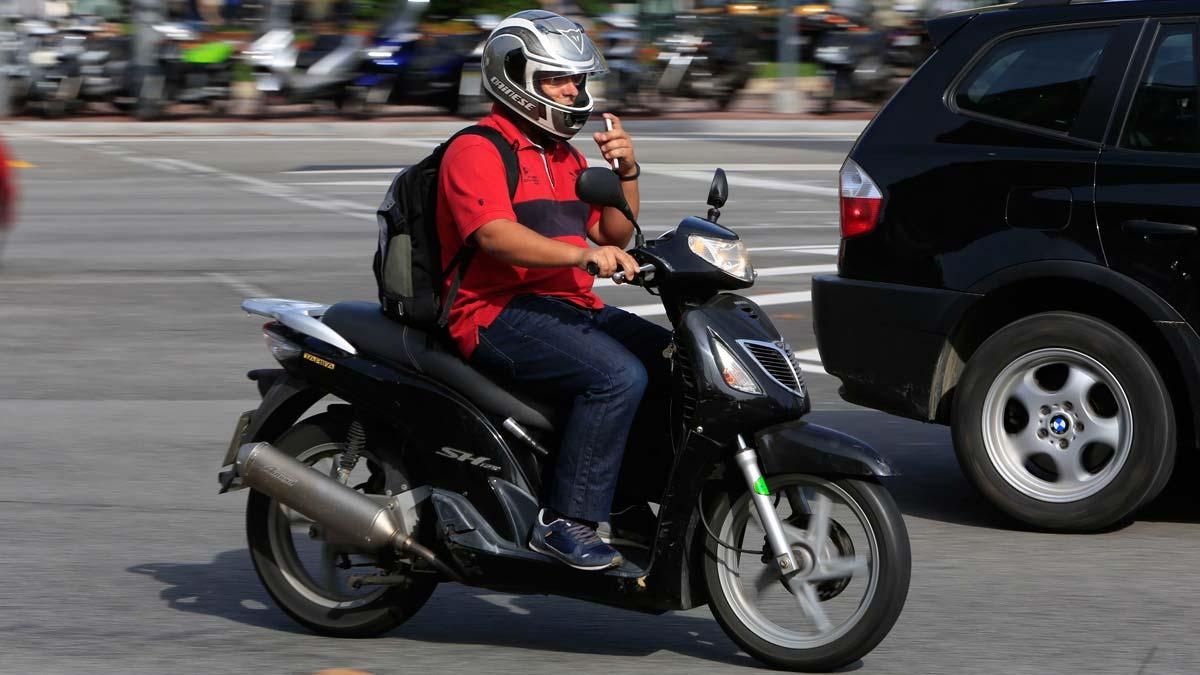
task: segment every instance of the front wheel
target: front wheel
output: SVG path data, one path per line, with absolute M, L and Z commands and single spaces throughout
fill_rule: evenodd
M 1085 315 L 1066 312 L 1046 312 L 1021 319 L 997 331 L 970 357 L 958 384 L 953 407 L 952 432 L 958 459 L 968 478 L 994 504 L 1012 517 L 1032 526 L 1061 531 L 1095 531 L 1123 521 L 1163 490 L 1174 466 L 1176 434 L 1172 398 L 1154 362 L 1131 337 L 1110 324 Z
M 780 574 L 749 492 L 743 489 L 736 494 L 722 493 L 708 510 L 707 523 L 720 542 L 707 535 L 704 576 L 713 614 L 730 638 L 754 657 L 774 667 L 798 671 L 828 671 L 850 664 L 871 651 L 889 632 L 902 611 L 909 587 L 911 557 L 907 532 L 896 504 L 885 488 L 873 481 L 850 479 L 829 480 L 805 474 L 787 474 L 767 478 L 774 505 L 799 566 L 798 572 L 786 578 Z
M 253 489 L 247 502 L 246 523 L 252 561 L 260 579 L 275 603 L 297 622 L 318 633 L 336 637 L 370 637 L 384 633 L 403 623 L 424 605 L 436 587 L 437 577 L 430 573 L 414 572 L 409 564 L 386 554 L 366 554 L 325 542 L 313 536 L 315 524 L 296 511 Z M 344 450 L 350 422 L 346 417 L 325 413 L 302 421 L 283 434 L 274 446 L 318 471 L 332 476 Z M 387 463 L 367 452 L 362 453 L 346 484 L 370 495 L 397 489 L 401 476 Z M 393 585 L 364 585 L 355 589 L 351 576 L 374 575 L 396 580 Z

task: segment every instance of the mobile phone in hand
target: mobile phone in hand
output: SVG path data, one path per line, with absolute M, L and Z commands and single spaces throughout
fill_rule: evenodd
M 613 131 L 613 122 L 611 118 L 604 118 L 606 130 L 609 131 Z M 618 170 L 619 163 L 617 159 L 613 158 L 611 161 L 612 168 L 614 172 Z

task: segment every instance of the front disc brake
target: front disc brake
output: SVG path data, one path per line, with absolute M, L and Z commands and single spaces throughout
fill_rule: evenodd
M 829 535 L 829 541 L 836 548 L 836 558 L 854 558 L 855 550 L 852 539 L 847 531 L 836 519 L 830 518 Z M 833 599 L 842 593 L 852 580 L 852 575 L 840 578 L 827 580 L 819 582 L 816 586 L 817 593 L 819 600 L 823 602 Z M 796 514 L 782 521 L 801 530 L 807 530 L 809 514 Z M 773 557 L 768 544 L 764 542 L 762 560 L 764 564 L 771 564 Z M 779 581 L 785 591 L 792 593 L 781 577 Z

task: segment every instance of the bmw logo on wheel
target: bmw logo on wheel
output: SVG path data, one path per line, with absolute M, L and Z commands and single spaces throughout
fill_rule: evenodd
M 1053 433 L 1061 435 L 1066 432 L 1069 427 L 1067 419 L 1062 415 L 1055 415 L 1050 421 L 1050 429 Z

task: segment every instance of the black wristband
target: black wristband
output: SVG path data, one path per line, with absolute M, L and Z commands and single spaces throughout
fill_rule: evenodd
M 618 175 L 620 181 L 627 182 L 637 180 L 640 176 L 641 171 L 640 164 L 635 161 L 636 173 L 630 176 L 622 176 Z

